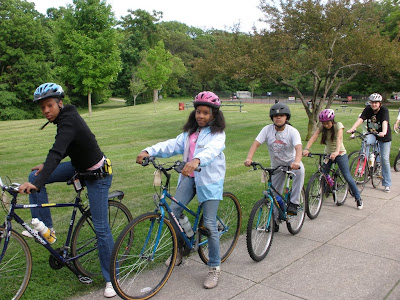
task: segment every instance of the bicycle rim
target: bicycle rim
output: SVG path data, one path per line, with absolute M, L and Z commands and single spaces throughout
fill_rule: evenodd
M 288 230 L 293 235 L 298 233 L 301 229 L 304 222 L 305 216 L 305 206 L 304 208 L 305 202 L 305 194 L 304 189 L 302 189 L 300 195 L 299 203 L 299 207 L 297 213 L 297 215 L 287 215 L 287 218 L 286 222 Z
M 247 226 L 247 233 L 246 237 L 247 249 L 249 254 L 252 259 L 256 261 L 260 261 L 264 259 L 268 253 L 272 244 L 273 237 L 275 230 L 275 225 L 274 218 L 273 209 L 271 209 L 271 204 L 268 198 L 263 198 L 254 205 L 250 214 L 249 220 Z
M 324 179 L 322 175 L 320 173 L 316 173 L 314 174 L 313 174 L 307 186 L 306 197 L 306 212 L 309 218 L 311 219 L 315 219 L 318 215 L 320 212 L 322 205 L 322 201 L 323 197 L 322 196 L 323 192 L 322 183 Z
M 88 252 L 85 255 L 73 261 L 74 264 L 77 269 L 82 275 L 90 277 L 92 276 L 101 275 L 101 270 L 99 260 L 99 255 L 97 247 L 97 240 L 90 213 L 90 209 L 81 217 L 76 226 L 72 237 L 71 248 L 71 253 L 72 257 Z M 128 208 L 118 201 L 110 200 L 108 202 L 108 220 L 113 238 L 114 242 L 122 230 L 132 220 L 132 216 Z
M 353 178 L 360 193 L 362 192 L 368 179 L 368 173 L 369 173 L 366 160 L 364 155 L 360 155 L 356 157 L 355 157 L 350 165 L 350 171 L 351 175 Z
M 394 169 L 396 172 L 400 172 L 400 152 L 399 152 L 396 157 L 394 163 Z
M 335 178 L 335 182 L 334 183 L 335 189 L 336 205 L 340 206 L 343 205 L 347 198 L 349 189 L 348 185 L 346 181 L 338 169 L 338 172 Z
M 382 169 L 380 161 L 380 157 L 379 153 L 377 153 L 373 167 L 371 169 L 371 181 L 374 188 L 377 188 L 381 183 L 383 178 L 382 173 Z
M 4 226 L 0 226 L 0 247 L 1 251 L 0 256 L 5 251 L 4 255 L 0 263 L 0 276 L 1 298 L 4 299 L 20 299 L 27 287 L 31 276 L 32 266 L 32 256 L 28 245 L 24 239 L 19 234 L 12 230 L 7 248 L 8 249 L 4 249 L 5 239 L 6 241 L 5 230 Z
M 220 249 L 221 263 L 225 261 L 229 256 L 232 252 L 236 244 L 239 237 L 242 217 L 240 204 L 238 200 L 234 194 L 227 192 L 223 192 L 223 200 L 219 202 L 218 210 L 217 215 L 217 225 L 220 238 Z M 208 263 L 209 259 L 207 236 L 199 234 L 200 243 L 198 251 L 200 257 L 202 261 L 206 264 Z
M 136 218 L 128 224 L 122 232 L 115 243 L 111 257 L 110 270 L 111 279 L 114 289 L 121 298 L 126 299 L 147 299 L 153 296 L 165 285 L 171 274 L 175 264 L 177 252 L 177 236 L 170 221 L 166 219 L 161 224 L 161 214 L 153 212 L 144 214 Z M 171 256 L 171 262 L 166 268 L 165 263 Z

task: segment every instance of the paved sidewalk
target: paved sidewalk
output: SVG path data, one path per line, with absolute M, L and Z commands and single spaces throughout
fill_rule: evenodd
M 279 233 L 275 234 L 271 250 L 262 262 L 256 263 L 249 257 L 246 247 L 245 235 L 241 236 L 233 253 L 221 267 L 222 272 L 218 288 L 206 290 L 201 286 L 208 270 L 195 253 L 185 263 L 185 265 L 176 267 L 167 283 L 159 293 L 151 299 L 230 299 L 238 300 L 259 299 L 375 299 L 400 300 L 400 174 L 392 170 L 392 179 L 393 185 L 390 193 L 383 192 L 383 188 L 373 189 L 369 181 L 363 192 L 364 208 L 358 211 L 353 197 L 349 196 L 344 205 L 340 207 L 329 201 L 324 202 L 320 215 L 312 221 L 307 216 L 301 232 L 293 237 L 287 230 L 285 224 L 281 224 Z M 72 298 L 76 300 L 105 299 L 100 290 L 84 296 Z

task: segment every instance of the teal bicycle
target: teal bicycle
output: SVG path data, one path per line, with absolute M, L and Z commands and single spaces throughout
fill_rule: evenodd
M 110 270 L 113 287 L 119 296 L 124 299 L 147 299 L 155 295 L 166 283 L 174 269 L 178 248 L 178 237 L 183 243 L 182 255 L 187 256 L 192 252 L 197 251 L 202 261 L 207 264 L 209 259 L 208 252 L 207 228 L 203 227 L 202 206 L 198 205 L 197 212 L 193 211 L 173 197 L 169 192 L 170 176 L 169 171 L 174 170 L 180 173 L 185 163 L 180 161 L 162 164 L 157 162 L 154 157 L 146 157 L 141 165 L 146 166 L 152 164 L 165 183 L 159 182 L 160 177 L 155 174 L 155 186 L 156 192 L 153 197 L 156 208 L 153 212 L 143 214 L 131 221 L 122 232 L 115 243 L 112 254 Z M 242 216 L 240 204 L 235 195 L 228 192 L 223 192 L 223 199 L 219 204 L 217 215 L 217 224 L 220 237 L 220 248 L 221 262 L 225 261 L 233 251 L 239 236 Z M 192 229 L 195 235 L 188 237 L 168 204 L 167 199 L 171 200 L 183 208 L 186 214 L 191 215 L 194 220 Z M 158 192 L 157 185 L 161 186 Z M 170 264 L 164 264 L 168 260 Z

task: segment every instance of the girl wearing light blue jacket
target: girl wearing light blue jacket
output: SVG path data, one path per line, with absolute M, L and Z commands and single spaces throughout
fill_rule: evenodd
M 180 176 L 175 196 L 177 200 L 186 205 L 197 195 L 198 200 L 202 205 L 204 226 L 210 231 L 209 241 L 209 259 L 208 263 L 209 269 L 207 277 L 203 284 L 204 288 L 210 289 L 217 286 L 220 274 L 220 260 L 219 237 L 216 218 L 219 202 L 223 197 L 223 187 L 226 169 L 224 151 L 225 145 L 225 121 L 222 113 L 219 109 L 221 104 L 219 97 L 210 91 L 200 92 L 195 98 L 194 103 L 195 110 L 190 114 L 181 134 L 174 139 L 158 143 L 143 150 L 137 157 L 136 162 L 140 164 L 145 156 L 169 157 L 183 153 L 183 159 L 186 163 Z M 179 217 L 184 209 L 172 202 L 170 207 L 175 216 Z M 176 265 L 180 265 L 183 261 L 181 245 L 176 259 Z M 201 172 L 193 172 L 197 167 L 201 167 Z M 170 264 L 170 258 L 165 264 Z

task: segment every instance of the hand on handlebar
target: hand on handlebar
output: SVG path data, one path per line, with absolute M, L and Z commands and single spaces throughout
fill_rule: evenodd
M 181 172 L 183 176 L 187 176 L 195 171 L 200 164 L 200 160 L 196 158 L 191 161 L 186 163 L 184 167 Z
M 136 159 L 136 163 L 138 164 L 142 164 L 143 160 L 145 157 L 149 157 L 150 156 L 148 152 L 146 151 L 141 151 L 137 157 Z
M 250 167 L 253 161 L 251 160 L 253 159 L 246 159 L 244 163 L 245 166 Z
M 30 194 L 34 191 L 38 191 L 38 188 L 34 185 L 28 182 L 25 182 L 19 186 L 18 191 L 21 194 Z

